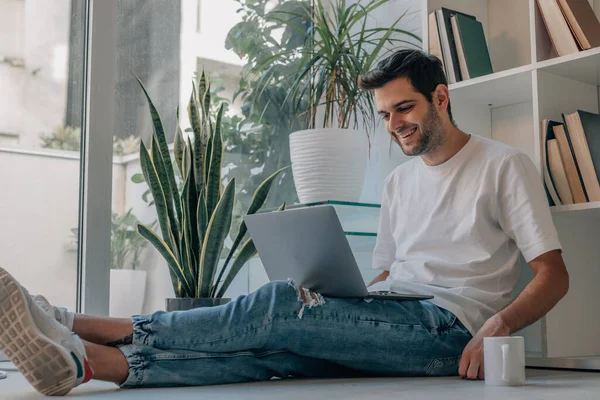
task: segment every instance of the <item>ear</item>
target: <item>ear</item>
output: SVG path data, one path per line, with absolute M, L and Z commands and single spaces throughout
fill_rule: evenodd
M 447 111 L 448 106 L 449 102 L 449 91 L 447 85 L 439 84 L 434 91 L 432 95 L 432 101 L 438 112 L 442 112 Z

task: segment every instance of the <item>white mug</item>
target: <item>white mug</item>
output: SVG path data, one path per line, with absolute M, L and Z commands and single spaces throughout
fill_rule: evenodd
M 495 386 L 520 386 L 525 385 L 526 380 L 525 373 L 525 364 L 524 337 L 520 336 L 509 336 L 507 337 L 488 337 L 484 338 L 484 360 L 485 384 Z

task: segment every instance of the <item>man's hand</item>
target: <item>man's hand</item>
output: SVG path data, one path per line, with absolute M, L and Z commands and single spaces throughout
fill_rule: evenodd
M 378 282 L 383 281 L 387 279 L 390 273 L 388 270 L 385 270 L 375 278 L 368 286 L 371 286 Z
M 500 316 L 496 314 L 488 320 L 467 345 L 464 350 L 459 365 L 459 374 L 461 378 L 472 379 L 484 379 L 484 363 L 483 342 L 485 337 L 489 337 L 508 336 L 510 333 L 510 329 L 502 320 Z

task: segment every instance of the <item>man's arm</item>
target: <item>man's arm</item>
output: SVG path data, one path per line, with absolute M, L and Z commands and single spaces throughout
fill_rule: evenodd
M 375 278 L 368 286 L 370 286 L 378 282 L 386 280 L 389 275 L 389 271 L 385 270 Z
M 484 379 L 483 352 L 483 337 L 507 336 L 535 322 L 546 314 L 566 295 L 569 285 L 569 276 L 560 251 L 554 250 L 543 254 L 534 259 L 529 263 L 535 275 L 532 280 L 512 303 L 489 319 L 464 349 L 459 365 L 459 375 L 463 378 L 474 379 Z

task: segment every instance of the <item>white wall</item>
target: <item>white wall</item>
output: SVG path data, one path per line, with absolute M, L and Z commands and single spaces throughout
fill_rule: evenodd
M 398 145 L 394 143 L 390 144 L 390 138 L 385 129 L 385 126 L 381 120 L 377 129 L 372 137 L 372 143 L 371 154 L 368 165 L 361 201 L 380 203 L 383 186 L 386 176 L 397 166 L 411 158 L 404 155 Z M 421 4 L 421 0 L 395 0 L 383 5 L 370 15 L 371 19 L 372 27 L 386 27 L 391 25 L 401 15 L 407 11 L 407 15 L 397 27 L 412 32 L 421 38 L 421 15 L 420 10 Z
M 73 309 L 75 305 L 76 291 L 76 245 L 72 237 L 71 229 L 78 227 L 79 188 L 79 161 L 77 152 L 54 151 L 22 152 L 0 149 L 0 182 L 2 186 L 0 201 L 0 265 L 6 269 L 25 285 L 32 293 L 42 293 L 53 303 Z M 118 182 L 113 183 L 113 203 L 121 197 L 122 189 Z M 115 163 L 113 167 L 113 175 L 118 178 L 121 174 L 122 165 Z

